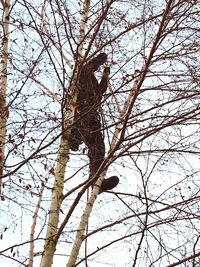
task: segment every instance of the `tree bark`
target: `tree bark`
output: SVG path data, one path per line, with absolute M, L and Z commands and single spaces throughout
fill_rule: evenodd
M 3 182 L 1 177 L 3 173 L 3 169 L 5 157 L 5 148 L 6 132 L 6 127 L 8 115 L 8 108 L 6 103 L 7 89 L 7 74 L 8 58 L 8 54 L 9 32 L 9 22 L 10 4 L 10 0 L 6 0 L 3 2 L 2 0 L 3 12 L 3 18 L 2 22 L 3 34 L 2 43 L 1 54 L 2 56 L 0 64 L 0 197 L 2 193 L 2 184 Z
M 55 174 L 55 180 L 52 192 L 52 196 L 50 208 L 49 212 L 47 229 L 43 253 L 40 265 L 40 267 L 49 267 L 53 264 L 53 259 L 56 248 L 57 242 L 55 239 L 58 229 L 59 217 L 62 201 L 64 181 L 64 177 L 67 163 L 69 159 L 69 145 L 68 138 L 70 134 L 70 126 L 73 122 L 74 112 L 74 104 L 76 101 L 77 94 L 76 89 L 76 82 L 78 77 L 79 63 L 75 68 L 72 83 L 70 90 L 70 100 L 66 109 L 66 116 L 64 120 L 64 125 L 63 134 L 60 141 Z M 82 57 L 83 51 L 83 42 L 85 35 L 85 28 L 87 20 L 90 4 L 90 0 L 85 0 L 81 19 L 80 28 L 80 34 L 78 42 L 79 44 L 78 51 L 77 62 L 80 63 Z

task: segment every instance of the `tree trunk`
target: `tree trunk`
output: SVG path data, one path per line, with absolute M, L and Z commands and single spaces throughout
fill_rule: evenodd
M 3 32 L 2 44 L 1 53 L 2 56 L 0 64 L 0 197 L 2 193 L 2 185 L 3 181 L 2 181 L 1 177 L 3 173 L 3 169 L 5 157 L 5 147 L 6 131 L 6 127 L 8 115 L 8 108 L 6 104 L 7 88 L 7 71 L 8 53 L 9 31 L 9 18 L 10 6 L 10 2 L 11 1 L 7 0 L 3 2 L 2 1 L 3 9 L 3 18 L 2 22 Z
M 70 90 L 70 99 L 72 100 L 67 103 L 66 112 L 66 116 L 64 120 L 64 125 L 63 134 L 61 138 L 60 143 L 55 174 L 55 180 L 52 192 L 52 196 L 50 210 L 49 212 L 47 229 L 43 253 L 40 265 L 40 267 L 47 267 L 52 265 L 53 261 L 53 257 L 56 249 L 57 242 L 55 239 L 58 229 L 59 217 L 62 201 L 64 181 L 64 177 L 67 163 L 69 159 L 69 148 L 70 150 L 68 139 L 70 132 L 70 126 L 73 122 L 74 112 L 74 104 L 72 104 L 76 102 L 77 93 L 76 92 L 76 84 L 78 76 L 79 64 L 75 65 L 75 69 Z M 80 63 L 83 52 L 83 42 L 85 34 L 85 27 L 87 20 L 90 4 L 90 0 L 85 0 L 80 26 L 80 33 L 79 40 L 78 55 L 77 62 Z

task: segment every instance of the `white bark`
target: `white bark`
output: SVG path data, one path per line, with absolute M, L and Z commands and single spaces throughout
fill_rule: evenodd
M 88 219 L 92 210 L 94 204 L 98 194 L 100 186 L 104 178 L 105 174 L 105 172 L 102 172 L 100 176 L 94 187 L 89 199 L 83 212 L 80 222 L 76 235 L 76 236 L 72 250 L 70 256 L 69 260 L 66 266 L 67 267 L 74 267 L 79 253 L 80 248 L 84 240 L 85 236 L 85 231 L 88 221 Z
M 59 150 L 57 158 L 57 163 L 55 173 L 55 180 L 53 188 L 52 195 L 51 204 L 49 213 L 47 229 L 43 253 L 40 265 L 40 267 L 50 267 L 53 262 L 53 258 L 56 248 L 57 243 L 54 239 L 56 236 L 58 229 L 59 217 L 62 201 L 63 190 L 64 182 L 64 178 L 66 167 L 69 157 L 69 145 L 68 140 L 69 132 L 67 131 L 61 138 L 60 143 Z M 70 99 L 72 100 L 68 104 L 66 111 L 66 116 L 64 122 L 64 130 L 70 126 L 73 121 L 74 111 L 74 104 L 76 101 L 77 94 L 76 91 L 76 84 L 78 72 L 79 62 L 81 61 L 83 50 L 83 42 L 85 35 L 86 22 L 87 20 L 89 10 L 90 2 L 89 0 L 85 0 L 81 19 L 80 28 L 80 34 L 78 42 L 80 44 L 78 50 L 78 66 L 74 73 L 72 85 L 70 89 L 71 94 Z
M 53 258 L 56 247 L 56 242 L 55 244 L 54 239 L 55 235 L 56 237 L 59 220 L 60 209 L 62 202 L 62 198 L 64 181 L 64 177 L 66 166 L 68 159 L 68 155 L 67 157 L 69 150 L 68 141 L 67 139 L 62 137 L 60 141 L 60 145 L 58 154 L 57 159 L 57 163 L 55 173 L 55 179 L 53 188 L 52 192 L 52 196 L 50 208 L 49 212 L 47 230 L 45 240 L 44 249 L 40 265 L 42 267 L 46 267 L 51 266 L 53 262 Z
M 34 251 L 34 243 L 35 233 L 36 223 L 37 225 L 38 212 L 39 212 L 42 199 L 44 187 L 42 184 L 39 194 L 38 202 L 33 216 L 33 222 L 31 227 L 30 240 L 29 258 L 29 260 L 28 267 L 33 267 Z
M 90 5 L 90 0 L 85 0 L 84 3 L 82 14 L 80 26 L 80 35 L 79 40 L 78 55 L 81 56 L 83 55 L 84 47 L 83 48 L 83 43 L 85 35 L 87 22 L 88 18 L 88 16 Z
M 0 73 L 0 176 L 1 177 L 3 173 L 3 168 L 5 157 L 5 147 L 6 131 L 6 127 L 8 115 L 8 108 L 6 104 L 7 88 L 7 76 L 8 54 L 9 32 L 9 20 L 10 4 L 10 0 L 4 0 L 6 1 L 1 1 L 3 8 L 3 15 L 2 26 L 3 30 L 2 45 L 1 52 Z M 1 196 L 2 183 L 2 179 L 0 178 L 0 194 Z

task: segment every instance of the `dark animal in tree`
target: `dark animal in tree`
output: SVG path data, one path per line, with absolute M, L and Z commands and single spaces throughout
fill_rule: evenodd
M 110 190 L 117 186 L 119 182 L 119 178 L 116 176 L 112 176 L 108 178 L 103 180 L 99 193 L 109 190 Z
M 106 92 L 110 70 L 109 67 L 105 67 L 103 72 L 100 84 L 93 73 L 98 70 L 100 66 L 104 64 L 107 60 L 107 55 L 104 53 L 102 53 L 84 65 L 81 70 L 78 84 L 77 105 L 75 111 L 74 121 L 75 121 L 74 125 L 71 131 L 70 142 L 70 146 L 71 150 L 76 151 L 79 149 L 79 145 L 84 142 L 88 149 L 90 176 L 91 177 L 95 174 L 101 165 L 104 160 L 105 154 L 105 147 L 103 135 L 101 131 L 101 121 L 99 111 L 100 103 L 101 105 L 102 95 Z M 112 189 L 118 184 L 119 180 L 115 175 L 109 178 L 104 180 L 101 187 L 100 192 Z

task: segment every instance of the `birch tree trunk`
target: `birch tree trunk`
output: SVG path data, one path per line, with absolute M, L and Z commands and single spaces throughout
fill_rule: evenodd
M 3 8 L 3 17 L 2 24 L 3 32 L 2 45 L 1 52 L 0 73 L 0 176 L 1 177 L 3 173 L 3 169 L 5 157 L 5 147 L 6 131 L 6 127 L 8 115 L 8 108 L 6 104 L 7 86 L 7 76 L 8 54 L 9 32 L 9 19 L 10 5 L 10 1 L 8 0 L 4 0 L 6 1 L 1 1 Z M 0 195 L 1 195 L 2 185 L 2 179 L 0 178 Z
M 78 44 L 78 56 L 77 61 L 78 63 L 75 69 L 70 90 L 70 100 L 67 104 L 66 111 L 66 116 L 64 122 L 64 126 L 63 133 L 64 133 L 61 137 L 57 159 L 55 174 L 55 180 L 52 192 L 52 196 L 50 208 L 49 213 L 47 229 L 43 253 L 40 265 L 40 267 L 44 267 L 51 266 L 53 262 L 53 258 L 57 243 L 55 239 L 57 233 L 59 220 L 59 216 L 62 202 L 63 189 L 65 172 L 67 163 L 69 159 L 69 148 L 70 150 L 68 139 L 70 132 L 70 126 L 73 122 L 74 110 L 74 104 L 72 104 L 76 102 L 77 93 L 76 92 L 76 85 L 78 74 L 79 64 L 81 60 L 83 53 L 83 42 L 85 34 L 85 28 L 87 20 L 90 4 L 90 0 L 85 0 L 81 19 L 80 28 L 80 34 Z

